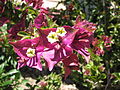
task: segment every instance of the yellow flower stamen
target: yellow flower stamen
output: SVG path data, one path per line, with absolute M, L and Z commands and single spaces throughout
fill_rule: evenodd
M 57 34 L 62 37 L 65 36 L 66 32 L 67 33 L 64 27 L 58 27 L 56 31 Z
M 31 58 L 35 56 L 35 50 L 36 49 L 28 48 L 26 54 L 27 56 Z
M 58 37 L 56 32 L 52 32 L 52 30 L 47 37 L 47 38 L 50 43 L 54 43 L 54 42 L 58 41 Z

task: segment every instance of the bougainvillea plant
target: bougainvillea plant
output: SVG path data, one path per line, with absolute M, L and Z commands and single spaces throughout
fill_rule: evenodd
M 94 33 L 96 29 L 96 24 L 94 24 L 85 20 L 81 20 L 79 15 L 76 19 L 76 21 L 73 26 L 65 25 L 64 26 L 54 25 L 55 23 L 54 21 L 52 26 L 50 26 L 51 21 L 51 17 L 50 12 L 46 9 L 42 8 L 43 1 L 41 0 L 23 0 L 24 2 L 21 11 L 26 12 L 17 16 L 21 16 L 19 22 L 18 22 L 13 25 L 12 24 L 10 28 L 8 31 L 8 36 L 11 41 L 10 42 L 10 43 L 13 47 L 15 52 L 18 56 L 18 69 L 23 67 L 24 66 L 28 66 L 32 68 L 35 68 L 41 71 L 42 71 L 42 66 L 41 59 L 45 59 L 44 60 L 50 72 L 54 68 L 54 64 L 55 65 L 61 61 L 63 63 L 65 70 L 65 79 L 71 72 L 71 70 L 79 70 L 79 67 L 80 63 L 78 57 L 74 52 L 76 52 L 81 55 L 82 55 L 86 63 L 90 63 L 90 54 L 87 50 L 91 48 L 92 43 L 95 48 L 94 52 L 97 54 L 103 54 L 103 53 L 100 48 L 100 47 L 95 46 L 97 45 L 97 39 L 94 39 Z M 0 7 L 1 11 L 0 12 L 1 13 L 0 20 L 0 26 L 4 25 L 6 23 L 10 23 L 10 22 L 13 17 L 3 16 L 5 14 L 4 11 L 5 7 L 2 7 L 5 5 L 1 6 Z M 104 36 L 103 35 L 103 39 L 105 47 L 109 47 L 111 46 L 107 45 L 111 43 L 109 38 Z M 13 10 L 14 13 L 21 8 L 18 7 L 20 6 L 16 6 L 15 10 Z M 7 2 L 4 0 L 0 2 L 4 4 Z M 26 35 L 21 35 L 21 33 L 25 34 Z M 26 26 L 26 21 L 28 21 L 27 24 Z M 31 15 L 31 13 L 32 9 L 33 11 Z M 28 20 L 29 18 L 31 21 Z M 27 38 L 25 37 L 28 36 Z

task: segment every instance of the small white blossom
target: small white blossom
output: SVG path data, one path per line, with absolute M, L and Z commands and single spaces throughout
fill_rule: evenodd
M 67 33 L 64 27 L 58 27 L 56 31 L 57 34 L 62 37 L 65 36 L 66 32 Z
M 52 30 L 47 37 L 47 38 L 50 43 L 55 43 L 53 42 L 59 41 L 58 38 L 58 36 L 56 32 L 52 32 Z
M 28 48 L 26 54 L 27 56 L 31 58 L 35 56 L 35 50 L 36 49 Z

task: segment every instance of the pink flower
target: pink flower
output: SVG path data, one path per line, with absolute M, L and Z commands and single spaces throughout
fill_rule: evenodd
M 86 30 L 90 32 L 92 32 L 96 30 L 96 24 L 94 24 L 85 20 L 81 20 L 81 17 L 79 15 L 76 19 L 76 24 L 73 26 L 77 29 L 82 29 Z
M 86 50 L 91 47 L 90 46 L 90 45 L 93 39 L 93 34 L 91 33 L 79 30 L 76 32 L 76 33 L 75 37 L 73 41 L 70 46 L 80 54 L 83 56 L 84 56 L 85 59 L 88 64 L 90 57 L 90 53 Z
M 47 26 L 47 20 L 44 14 L 45 13 L 40 13 L 36 18 L 35 17 L 34 24 L 36 28 L 41 28 L 43 26 Z
M 12 44 L 14 48 L 14 50 L 20 58 L 19 57 L 18 65 L 18 69 L 22 67 L 27 65 L 28 66 L 34 68 L 35 68 L 41 71 L 42 70 L 42 66 L 40 62 L 40 58 L 44 49 L 44 47 L 42 43 L 40 38 L 38 37 L 39 38 L 29 39 L 22 40 L 15 42 L 10 42 L 11 46 Z
M 65 38 L 66 40 L 67 36 L 70 36 L 66 34 L 66 35 L 62 37 L 60 36 L 58 36 L 58 40 L 52 43 L 48 41 L 48 38 L 47 38 L 51 31 L 52 32 L 56 32 L 57 34 L 57 29 L 56 28 L 52 28 L 50 29 L 40 30 L 40 34 L 43 39 L 42 38 L 45 48 L 46 46 L 46 48 L 42 54 L 44 59 L 46 60 L 46 63 L 49 68 L 50 71 L 53 69 L 54 65 L 58 63 L 60 61 L 67 56 L 69 56 L 72 52 L 72 48 L 67 44 Z M 72 28 L 68 26 L 64 26 L 65 30 L 67 31 L 71 29 Z M 70 39 L 69 40 L 70 42 Z
M 73 69 L 74 70 L 79 70 L 79 62 L 76 54 L 72 54 L 68 56 L 61 61 L 64 63 L 65 73 L 65 79 L 66 79 Z
M 112 37 L 107 36 L 103 35 L 105 36 L 102 36 L 102 40 L 104 41 L 104 45 L 107 50 L 110 50 L 111 48 L 111 44 L 112 42 L 111 41 Z
M 79 21 L 77 18 L 76 23 L 78 23 L 74 25 L 73 28 L 77 31 L 74 37 L 74 39 L 70 46 L 80 54 L 83 56 L 84 56 L 85 59 L 87 63 L 89 62 L 90 58 L 90 53 L 88 52 L 88 48 L 90 48 L 90 44 L 91 44 L 94 38 L 93 35 L 95 29 L 96 29 L 94 24 L 92 23 L 88 23 L 90 22 L 83 20 L 85 21 Z
M 101 43 L 104 42 L 99 39 L 95 38 L 94 39 L 92 43 L 93 47 L 93 50 L 94 54 L 99 55 L 97 56 L 104 55 L 104 51 L 102 47 L 103 47 Z

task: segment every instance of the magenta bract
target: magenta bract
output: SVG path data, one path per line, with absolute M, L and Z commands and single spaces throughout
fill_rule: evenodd
M 46 46 L 46 51 L 45 49 L 43 53 L 43 57 L 46 61 L 47 65 L 48 66 L 50 71 L 53 69 L 54 65 L 67 56 L 69 56 L 72 52 L 72 48 L 69 46 L 68 45 L 65 41 L 64 39 L 67 39 L 65 38 L 66 36 L 62 38 L 62 37 L 58 40 L 61 40 L 52 44 L 49 42 L 48 42 L 47 38 L 46 38 L 48 34 L 52 31 L 54 31 L 55 33 L 56 29 L 57 28 L 50 28 L 52 29 L 48 29 L 42 30 L 41 29 L 40 34 L 43 39 L 42 38 L 45 48 Z
M 66 79 L 73 69 L 74 70 L 79 70 L 79 63 L 78 58 L 76 54 L 72 54 L 62 60 L 63 64 L 64 62 L 65 74 L 65 79 Z
M 74 39 L 70 46 L 80 54 L 83 56 L 84 56 L 85 59 L 87 63 L 89 62 L 90 58 L 90 54 L 87 50 L 89 47 L 90 49 L 91 40 L 92 42 L 93 35 L 88 32 L 84 32 L 78 31 L 76 34 Z
M 72 49 L 66 46 L 65 47 L 61 45 L 59 49 L 58 50 L 55 46 L 53 49 L 49 49 L 45 51 L 42 53 L 43 57 L 45 60 L 48 67 L 50 71 L 52 70 L 55 64 L 56 64 L 64 58 L 68 56 L 72 53 Z
M 40 58 L 44 49 L 44 47 L 39 37 L 38 38 L 32 39 L 28 39 L 22 40 L 15 42 L 10 42 L 10 44 L 12 44 L 14 48 L 14 50 L 18 55 L 20 58 L 18 62 L 18 68 L 20 68 L 27 65 L 27 66 L 39 69 L 41 71 L 42 70 L 42 66 L 40 62 Z M 32 50 L 28 52 L 29 49 L 30 49 Z M 34 50 L 34 52 L 31 51 Z M 31 55 L 33 56 L 30 56 Z
M 74 39 L 70 46 L 80 54 L 83 56 L 84 56 L 85 59 L 87 63 L 89 62 L 90 58 L 90 54 L 87 49 L 90 48 L 90 44 L 91 44 L 94 38 L 93 35 L 95 29 L 96 29 L 94 24 L 92 23 L 88 23 L 90 22 L 83 20 L 85 21 L 82 21 L 76 20 L 77 23 L 72 27 L 76 30 L 77 30 L 76 35 L 75 33 Z
M 39 29 L 40 28 L 43 26 L 47 26 L 47 20 L 44 14 L 45 13 L 41 13 L 35 18 L 34 23 L 35 27 Z

